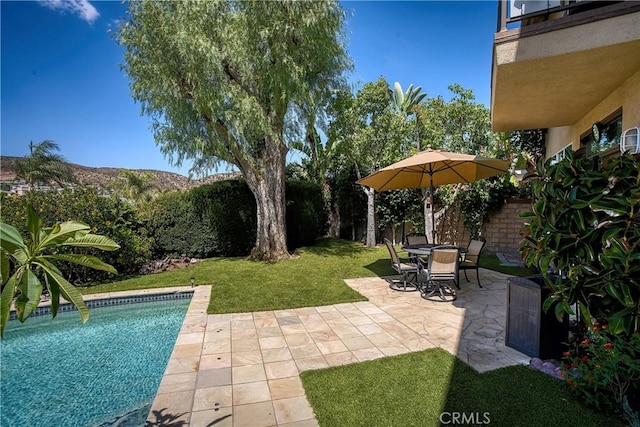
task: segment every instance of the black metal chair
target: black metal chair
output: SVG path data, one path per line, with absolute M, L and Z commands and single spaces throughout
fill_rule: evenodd
M 406 245 L 417 245 L 422 244 L 426 245 L 428 244 L 428 240 L 426 235 L 421 233 L 410 233 L 405 236 Z
M 393 290 L 405 292 L 414 291 L 418 291 L 418 285 L 408 279 L 409 274 L 413 274 L 414 280 L 417 279 L 417 275 L 420 267 L 416 264 L 400 259 L 391 241 L 385 238 L 384 241 L 390 254 L 392 262 L 392 268 L 397 272 L 402 275 L 402 282 L 392 281 L 389 286 Z
M 482 288 L 480 281 L 479 274 L 479 260 L 483 249 L 486 244 L 486 238 L 480 236 L 475 239 L 471 240 L 467 248 L 467 252 L 465 253 L 463 258 L 459 263 L 459 270 L 463 270 L 466 278 L 467 282 L 471 282 L 469 281 L 466 270 L 475 270 L 476 272 L 479 287 Z

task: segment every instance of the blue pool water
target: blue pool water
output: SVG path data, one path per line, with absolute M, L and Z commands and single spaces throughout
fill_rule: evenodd
M 118 417 L 150 404 L 155 396 L 186 312 L 190 299 L 173 300 L 90 309 L 90 320 L 83 326 L 77 312 L 60 313 L 53 321 L 50 315 L 29 318 L 25 323 L 10 321 L 5 331 L 5 338 L 0 341 L 0 425 L 4 427 L 94 426 L 107 424 Z

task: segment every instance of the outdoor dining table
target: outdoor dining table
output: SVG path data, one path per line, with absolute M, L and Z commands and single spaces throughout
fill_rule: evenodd
M 467 248 L 458 246 L 448 245 L 430 244 L 420 243 L 422 244 L 406 245 L 401 248 L 409 254 L 409 258 L 416 262 L 418 266 L 418 273 L 415 277 L 416 283 L 416 287 L 421 288 L 421 285 L 426 299 L 431 299 L 432 296 L 439 296 L 441 301 L 451 301 L 456 299 L 456 292 L 448 287 L 445 287 L 449 290 L 446 294 L 442 292 L 445 288 L 438 281 L 432 289 L 427 289 L 428 284 L 422 284 L 417 283 L 422 271 L 427 268 L 428 262 L 420 258 L 422 256 L 430 256 L 434 248 L 441 246 L 445 246 L 458 249 L 460 256 L 467 252 Z

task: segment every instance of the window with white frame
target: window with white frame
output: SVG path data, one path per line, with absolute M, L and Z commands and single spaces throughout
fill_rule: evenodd
M 572 143 L 571 143 L 564 147 L 553 155 L 549 157 L 551 159 L 550 163 L 553 164 L 557 163 L 563 160 L 566 156 L 568 152 L 572 150 Z

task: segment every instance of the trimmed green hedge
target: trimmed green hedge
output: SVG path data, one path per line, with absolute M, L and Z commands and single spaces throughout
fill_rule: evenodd
M 154 202 L 147 215 L 149 234 L 153 242 L 153 252 L 155 257 L 184 254 L 188 256 L 202 257 L 221 256 L 247 256 L 256 242 L 256 204 L 253 195 L 243 180 L 228 180 L 197 187 L 188 192 L 162 196 Z M 288 249 L 292 251 L 299 247 L 310 245 L 318 238 L 326 233 L 327 215 L 322 194 L 322 189 L 319 185 L 306 181 L 288 180 L 286 184 L 286 216 Z

